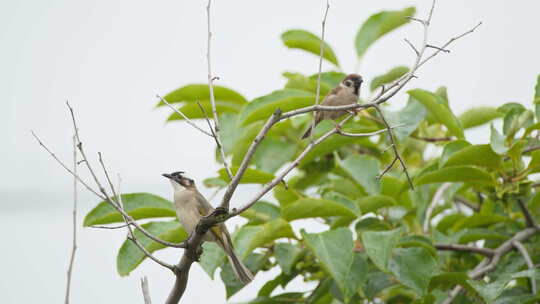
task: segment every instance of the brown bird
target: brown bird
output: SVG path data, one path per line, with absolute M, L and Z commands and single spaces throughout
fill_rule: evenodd
M 205 216 L 213 212 L 214 208 L 210 204 L 198 190 L 193 180 L 183 176 L 183 172 L 175 172 L 170 174 L 161 174 L 165 177 L 169 179 L 174 189 L 174 200 L 177 216 L 187 233 L 191 234 L 195 229 L 200 219 Z M 224 251 L 227 255 L 230 263 L 235 274 L 242 283 L 246 284 L 253 280 L 253 276 L 247 268 L 236 255 L 230 235 L 225 225 L 221 223 L 210 228 L 202 240 L 216 242 Z
M 340 106 L 353 104 L 358 102 L 361 84 L 362 84 L 363 80 L 361 76 L 357 74 L 350 74 L 345 77 L 343 81 L 326 96 L 321 104 L 323 106 Z M 317 111 L 315 115 L 315 121 L 314 125 L 310 125 L 308 129 L 301 138 L 304 139 L 310 136 L 314 127 L 324 119 L 336 119 L 348 113 L 348 111 Z

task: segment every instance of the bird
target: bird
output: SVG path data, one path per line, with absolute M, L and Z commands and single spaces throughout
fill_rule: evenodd
M 321 104 L 323 106 L 340 106 L 353 104 L 357 103 L 359 97 L 360 89 L 363 80 L 361 76 L 357 74 L 349 74 L 340 82 L 339 86 L 333 89 L 324 99 Z M 344 111 L 317 111 L 315 115 L 315 121 L 313 125 L 311 123 L 308 129 L 304 134 L 301 139 L 304 139 L 310 136 L 313 131 L 314 127 L 324 119 L 331 119 L 335 120 L 350 111 L 342 110 Z
M 214 211 L 212 206 L 198 190 L 193 179 L 184 176 L 184 171 L 178 171 L 170 174 L 162 174 L 164 177 L 168 178 L 172 185 L 174 190 L 174 202 L 177 216 L 187 233 L 193 233 L 200 219 Z M 206 241 L 216 242 L 224 251 L 227 254 L 229 261 L 236 276 L 242 283 L 247 284 L 253 280 L 253 276 L 249 269 L 245 266 L 235 253 L 232 241 L 229 233 L 224 223 L 221 223 L 210 228 L 202 239 Z

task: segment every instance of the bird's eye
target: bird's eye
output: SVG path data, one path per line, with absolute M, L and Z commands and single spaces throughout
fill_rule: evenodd
M 348 80 L 346 82 L 345 80 L 345 85 L 349 87 L 352 86 L 352 81 Z

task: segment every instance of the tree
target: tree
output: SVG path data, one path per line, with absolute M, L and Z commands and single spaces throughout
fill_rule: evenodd
M 414 78 L 420 67 L 440 53 L 447 53 L 450 43 L 476 30 L 477 26 L 439 46 L 429 45 L 428 34 L 433 7 L 425 19 L 414 18 L 415 8 L 376 13 L 362 24 L 354 40 L 359 61 L 373 43 L 387 33 L 412 21 L 419 23 L 424 29 L 424 41 L 417 47 L 405 40 L 417 55 L 412 65 L 392 68 L 386 74 L 371 78 L 369 89 L 374 96 L 358 104 L 340 108 L 361 111 L 359 115 L 350 114 L 337 122 L 325 121 L 318 125 L 312 138 L 301 142 L 300 137 L 313 120 L 307 113 L 324 109 L 318 102 L 346 76 L 341 71 L 328 71 L 310 75 L 285 72 L 286 87 L 249 101 L 235 90 L 214 84 L 210 61 L 210 1 L 208 7 L 208 84 L 186 85 L 164 96 L 157 106 L 168 106 L 175 111 L 167 121 L 184 120 L 216 142 L 216 159 L 224 168 L 202 182 L 205 186 L 225 191 L 217 211 L 200 222 L 197 232 L 190 236 L 183 230 L 170 201 L 149 193 L 122 194 L 107 175 L 107 183 L 100 182 L 85 154 L 71 107 L 77 146 L 85 166 L 91 171 L 99 187 L 96 191 L 65 165 L 78 181 L 103 200 L 85 217 L 84 227 L 122 223 L 130 231 L 118 254 L 117 268 L 120 275 L 126 276 L 146 258 L 172 270 L 177 279 L 167 303 L 176 303 L 184 291 L 190 266 L 196 259 L 212 279 L 218 267 L 229 298 L 244 286 L 236 279 L 220 248 L 212 243 L 205 243 L 199 257 L 202 235 L 213 225 L 238 214 L 248 221 L 233 233 L 237 253 L 254 273 L 279 267 L 280 274 L 265 284 L 250 303 L 495 303 L 532 303 L 539 300 L 536 284 L 540 274 L 534 265 L 540 261 L 539 231 L 540 197 L 534 178 L 540 170 L 540 76 L 535 90 L 533 111 L 518 103 L 508 103 L 498 108 L 486 107 L 473 108 L 458 116 L 453 113 L 445 86 L 433 92 L 417 88 L 407 91 L 409 99 L 405 107 L 397 111 L 386 110 L 383 105 Z M 339 62 L 331 47 L 323 40 L 328 5 L 322 22 L 321 37 L 300 29 L 288 30 L 280 37 L 286 46 L 315 54 L 339 68 Z M 467 130 L 492 122 L 490 143 L 474 145 L 467 141 Z M 230 202 L 238 184 L 261 184 L 261 189 L 249 202 Z M 296 276 L 316 283 L 316 289 L 302 292 L 275 294 L 278 286 L 285 288 Z M 156 259 L 151 253 L 168 247 L 186 248 L 180 262 L 175 265 Z M 293 230 L 294 221 L 321 219 L 326 231 L 319 233 Z M 426 157 L 427 147 L 437 147 L 438 156 Z M 273 192 L 273 201 L 260 200 L 266 192 Z M 197 119 L 208 124 L 208 128 L 199 127 Z M 100 154 L 102 169 L 107 172 Z M 111 194 L 104 188 L 109 184 Z

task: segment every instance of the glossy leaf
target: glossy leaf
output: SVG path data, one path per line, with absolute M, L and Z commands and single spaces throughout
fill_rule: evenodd
M 283 208 L 292 203 L 303 197 L 300 193 L 295 190 L 291 188 L 287 189 L 282 185 L 281 184 L 274 187 L 273 192 L 274 197 L 277 199 L 281 207 Z
M 325 83 L 329 88 L 333 88 L 338 86 L 346 76 L 346 74 L 339 72 L 334 71 L 331 71 L 327 72 L 322 72 L 321 75 L 321 83 Z M 310 75 L 309 78 L 316 81 L 318 78 L 318 73 L 312 75 Z
M 240 290 L 246 286 L 245 284 L 239 281 L 235 275 L 233 270 L 229 263 L 227 263 L 222 266 L 222 269 L 220 275 L 221 279 L 225 285 L 226 297 L 227 299 L 234 295 Z M 255 253 L 251 253 L 248 257 L 243 260 L 244 264 L 254 275 L 266 264 L 268 260 L 268 256 L 263 254 Z
M 176 212 L 172 203 L 172 202 L 153 194 L 147 193 L 130 193 L 130 194 L 121 194 L 122 201 L 126 212 L 135 219 L 155 218 L 166 217 L 176 217 Z M 83 224 L 86 227 L 96 225 L 124 222 L 122 217 L 107 201 L 101 202 L 86 215 Z
M 179 88 L 171 92 L 164 96 L 167 101 L 172 104 L 181 102 L 194 103 L 197 101 L 210 101 L 208 84 L 191 84 Z M 227 101 L 241 105 L 246 103 L 247 101 L 241 94 L 229 88 L 217 85 L 213 85 L 215 100 Z M 166 103 L 161 102 L 156 106 L 166 106 Z
M 250 224 L 261 224 L 277 218 L 280 216 L 281 211 L 279 207 L 272 203 L 264 201 L 258 201 L 251 207 L 239 215 L 250 220 Z
M 492 123 L 490 127 L 491 132 L 490 137 L 490 144 L 493 151 L 500 155 L 504 155 L 508 150 L 508 148 L 505 144 L 505 137 L 499 133 L 496 129 Z
M 372 196 L 367 196 L 363 198 L 358 201 L 358 205 L 360 208 L 363 214 L 369 213 L 370 212 L 374 212 L 381 208 L 393 206 L 397 205 L 396 200 L 392 197 L 384 195 L 370 195 Z
M 269 94 L 255 99 L 247 104 L 242 111 L 239 118 L 242 125 L 246 125 L 255 121 L 268 118 L 278 109 L 284 112 L 308 106 L 314 104 L 315 98 L 315 94 L 303 90 L 287 89 L 275 91 Z
M 282 166 L 286 163 L 292 160 L 296 150 L 296 146 L 291 143 L 272 136 L 268 136 L 261 142 L 253 158 L 256 168 L 262 171 L 274 173 Z
M 138 266 L 147 256 L 130 240 L 125 240 L 118 253 L 117 258 L 117 271 L 122 276 L 126 276 Z M 144 224 L 141 226 L 153 235 L 161 239 L 166 241 L 178 243 L 186 239 L 188 235 L 181 226 L 181 224 L 177 221 L 171 221 L 167 222 L 152 222 Z M 136 238 L 148 252 L 152 253 L 153 252 L 165 248 L 165 246 L 153 241 L 144 235 L 138 230 L 134 230 L 134 234 Z
M 258 170 L 250 168 L 248 168 L 240 180 L 240 184 L 264 184 L 269 182 L 275 177 L 272 174 Z M 229 181 L 229 178 L 224 168 L 218 171 L 220 178 L 225 181 Z M 233 174 L 236 174 L 238 168 L 234 166 L 231 170 Z
M 409 287 L 415 291 L 418 295 L 422 296 L 426 295 L 430 280 L 438 271 L 437 262 L 435 259 L 426 249 L 417 247 L 412 247 L 410 248 L 398 248 L 394 250 L 392 257 L 389 263 L 389 268 L 391 271 L 402 284 Z
M 301 49 L 308 52 L 313 54 L 319 57 L 320 53 L 321 44 L 322 40 L 314 34 L 304 30 L 295 29 L 287 31 L 280 36 L 284 44 L 289 48 L 297 49 Z M 337 66 L 340 66 L 334 52 L 327 42 L 323 42 L 323 58 L 327 60 Z
M 379 172 L 379 163 L 377 159 L 367 155 L 358 155 L 354 154 L 356 155 L 351 155 L 344 160 L 342 164 L 342 168 L 359 184 L 363 187 L 366 192 L 370 194 L 376 194 L 380 192 L 380 185 L 377 179 Z
M 311 234 L 303 233 L 303 237 L 308 247 L 315 255 L 323 266 L 334 279 L 345 299 L 345 303 L 356 293 L 359 286 L 366 279 L 367 271 L 367 263 L 361 255 L 353 253 L 353 245 L 352 234 L 350 230 L 345 228 L 340 228 L 316 234 Z
M 214 274 L 216 269 L 222 265 L 225 260 L 226 254 L 217 243 L 211 242 L 204 242 L 202 246 L 204 251 L 200 257 L 199 263 L 203 269 L 210 277 L 210 278 L 214 279 Z
M 408 16 L 413 16 L 417 10 L 413 7 L 409 7 L 399 11 L 383 11 L 369 17 L 362 25 L 356 35 L 355 40 L 355 45 L 358 57 L 361 58 L 372 44 L 380 38 L 390 32 L 409 22 Z
M 458 119 L 454 115 L 448 107 L 444 104 L 444 100 L 439 96 L 428 91 L 423 90 L 419 89 L 408 91 L 409 95 L 420 102 L 434 117 L 437 121 L 447 127 L 448 131 L 460 139 L 464 139 L 464 134 L 463 129 Z
M 285 89 L 294 89 L 307 91 L 316 94 L 317 90 L 317 77 L 314 78 L 305 76 L 301 74 L 297 73 L 289 73 L 287 72 L 283 74 L 288 80 L 285 86 Z M 321 97 L 329 93 L 332 87 L 322 80 L 322 74 L 321 76 L 320 88 L 320 93 Z
M 463 113 L 458 117 L 462 127 L 465 129 L 471 128 L 485 124 L 497 118 L 502 117 L 502 115 L 496 108 L 492 107 L 476 107 L 468 110 Z
M 446 144 L 443 148 L 443 150 L 439 160 L 439 167 L 443 167 L 448 159 L 454 154 L 459 151 L 471 145 L 470 143 L 464 140 L 455 140 L 457 141 L 452 141 Z
M 450 166 L 454 166 L 473 165 L 491 168 L 497 168 L 502 165 L 502 157 L 495 153 L 492 149 L 490 145 L 472 145 L 464 148 L 456 152 L 449 157 L 444 166 L 446 167 Z
M 308 198 L 302 198 L 284 207 L 282 211 L 282 217 L 287 220 L 290 221 L 298 219 L 319 217 L 340 216 L 345 216 L 356 217 L 354 211 L 346 207 L 344 204 L 334 201 L 322 199 Z
M 494 185 L 495 181 L 491 175 L 487 172 L 478 168 L 469 166 L 454 166 L 442 168 L 436 171 L 426 173 L 419 177 L 415 182 L 416 185 L 420 185 L 432 183 L 453 182 L 468 182 L 476 184 L 487 185 Z
M 384 74 L 376 77 L 371 81 L 370 86 L 370 90 L 373 91 L 382 85 L 384 85 L 392 82 L 398 79 L 409 71 L 409 68 L 405 66 L 398 66 L 388 71 Z
M 391 126 L 400 126 L 393 129 L 395 136 L 398 140 L 403 140 L 416 130 L 420 124 L 424 119 L 426 117 L 427 111 L 424 106 L 417 101 L 412 98 L 410 98 L 406 106 L 400 110 L 396 111 L 382 110 L 388 122 Z
M 373 263 L 382 271 L 387 272 L 388 270 L 388 263 L 390 259 L 392 251 L 398 242 L 402 233 L 402 229 L 394 229 L 396 230 L 384 231 L 367 231 L 363 232 L 361 236 L 362 242 L 367 254 Z
M 194 119 L 201 119 L 212 116 L 212 107 L 210 101 L 202 101 L 200 103 L 203 108 L 205 112 L 202 111 L 197 103 L 188 103 L 180 107 L 179 110 L 180 111 L 189 118 Z M 243 104 L 239 104 L 234 102 L 218 100 L 216 100 L 216 109 L 219 114 L 230 112 L 231 113 L 238 113 L 243 108 Z M 167 121 L 181 120 L 185 119 L 182 116 L 175 112 L 173 112 L 167 119 Z M 204 113 L 206 113 L 206 117 Z
M 290 274 L 292 268 L 297 261 L 301 258 L 303 254 L 303 250 L 296 245 L 288 243 L 276 243 L 274 247 L 275 255 L 276 259 L 282 270 L 286 274 Z
M 255 248 L 268 244 L 278 239 L 283 238 L 294 238 L 295 236 L 289 223 L 281 218 L 277 218 L 257 227 L 259 229 L 254 235 L 248 247 L 247 252 L 251 252 Z

